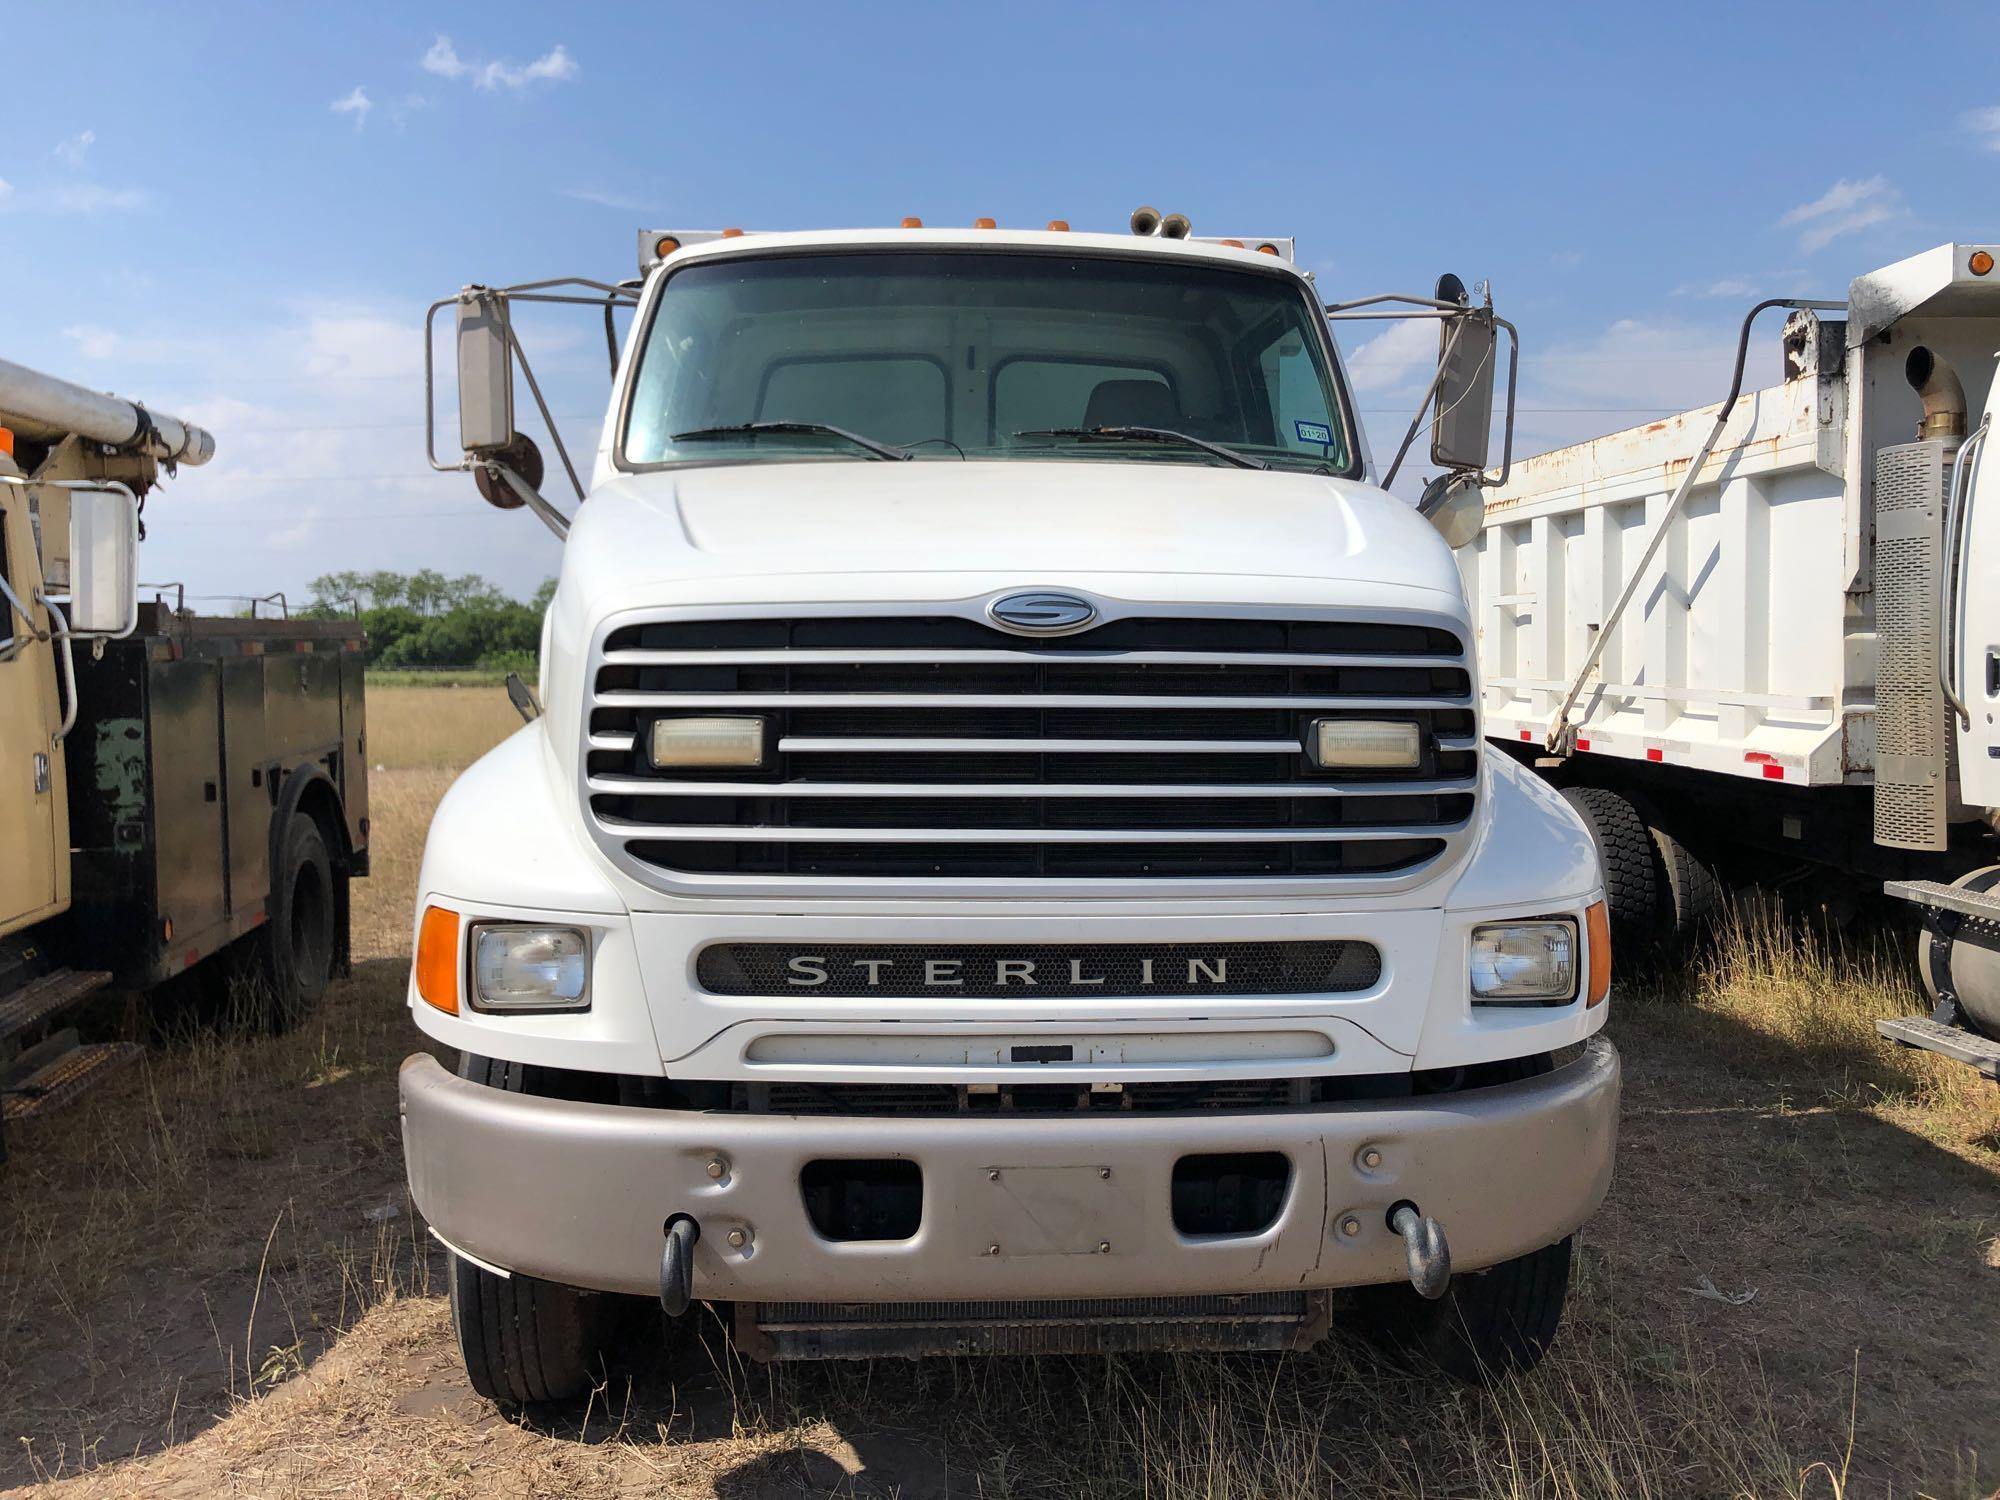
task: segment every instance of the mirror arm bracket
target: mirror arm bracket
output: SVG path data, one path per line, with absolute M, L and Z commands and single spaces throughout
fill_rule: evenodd
M 480 459 L 468 459 L 465 468 L 480 467 L 497 477 L 510 487 L 527 507 L 543 522 L 559 540 L 566 538 L 570 528 L 570 520 L 553 507 L 543 496 L 509 465 L 489 457 Z

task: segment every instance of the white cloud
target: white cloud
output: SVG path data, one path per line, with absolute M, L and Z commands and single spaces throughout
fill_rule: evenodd
M 4 204 L 11 196 L 14 191 L 12 184 L 4 179 L 0 179 L 0 204 Z
M 1726 276 L 1711 281 L 1682 284 L 1674 289 L 1673 295 L 1705 299 L 1726 298 L 1746 298 L 1754 295 L 1758 287 L 1749 278 L 1741 276 Z
M 581 202 L 601 207 L 627 212 L 649 212 L 658 206 L 657 202 L 644 201 L 634 196 L 589 188 L 573 187 L 557 189 L 560 195 Z
M 2000 106 L 1987 106 L 1964 111 L 1959 118 L 1961 127 L 1975 138 L 1978 144 L 1986 150 L 2000 152 Z
M 113 188 L 89 182 L 70 182 L 0 197 L 0 204 L 8 204 L 23 211 L 62 215 L 87 215 L 108 211 L 130 210 L 146 204 L 147 196 L 141 189 Z
M 405 129 L 410 116 L 428 107 L 429 101 L 426 96 L 416 93 L 405 94 L 400 103 L 391 107 L 389 113 L 389 118 L 394 128 L 400 131 Z
M 1581 251 L 1572 249 L 1553 252 L 1550 257 L 1550 262 L 1556 269 L 1567 271 L 1576 269 L 1582 264 L 1584 257 Z
M 537 82 L 561 82 L 575 78 L 579 71 L 578 65 L 562 43 L 521 67 L 498 59 L 476 62 L 461 56 L 448 36 L 440 34 L 421 58 L 421 65 L 425 71 L 447 79 L 470 78 L 475 87 L 485 90 L 520 89 Z
M 350 93 L 332 102 L 329 109 L 335 114 L 351 114 L 356 131 L 361 130 L 374 106 L 363 85 L 357 84 Z
M 1379 393 L 1418 383 L 1415 378 L 1420 372 L 1427 377 L 1435 368 L 1438 351 L 1438 325 L 1433 319 L 1416 319 L 1391 323 L 1385 331 L 1358 347 L 1347 361 L 1348 373 L 1358 392 Z
M 96 140 L 93 130 L 87 129 L 57 144 L 53 153 L 73 169 L 81 169 L 90 148 Z
M 1791 209 L 1779 222 L 1783 227 L 1803 225 L 1799 240 L 1800 252 L 1811 255 L 1836 239 L 1901 216 L 1904 210 L 1901 194 L 1885 176 L 1879 175 L 1859 181 L 1839 180 L 1819 198 Z
M 459 58 L 448 36 L 439 35 L 421 59 L 421 67 L 426 71 L 448 79 L 455 79 L 471 71 L 471 66 Z

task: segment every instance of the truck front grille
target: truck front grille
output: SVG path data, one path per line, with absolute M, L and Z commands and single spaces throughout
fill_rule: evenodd
M 1477 784 L 1477 734 L 1465 645 L 1446 627 L 1402 622 L 1171 617 L 1125 619 L 1057 640 L 1028 640 L 964 618 L 910 616 L 654 621 L 613 629 L 598 654 L 589 707 L 585 791 L 597 837 L 632 871 L 677 887 L 729 877 L 858 877 L 929 883 L 982 880 L 1167 882 L 1409 875 L 1436 860 L 1469 825 Z M 759 715 L 767 722 L 766 764 L 754 769 L 656 771 L 645 756 L 652 721 L 683 714 Z M 1422 763 L 1410 771 L 1322 772 L 1303 753 L 1310 721 L 1338 717 L 1408 721 L 1421 728 Z

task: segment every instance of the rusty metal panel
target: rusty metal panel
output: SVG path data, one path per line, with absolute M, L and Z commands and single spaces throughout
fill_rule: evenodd
M 271 801 L 271 759 L 267 747 L 264 719 L 265 657 L 242 656 L 222 659 L 222 731 L 230 906 L 233 913 L 262 907 L 268 892 Z
M 209 951 L 211 931 L 226 918 L 220 719 L 221 673 L 219 662 L 186 658 L 150 662 L 148 731 L 150 799 L 155 834 L 157 911 L 173 923 L 176 936 L 169 953 L 188 947 Z

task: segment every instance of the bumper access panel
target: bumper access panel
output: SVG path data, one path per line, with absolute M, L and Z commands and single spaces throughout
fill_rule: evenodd
M 1405 1202 L 1447 1225 L 1456 1267 L 1473 1271 L 1554 1242 L 1585 1221 L 1605 1196 L 1612 1172 L 1619 1089 L 1619 1055 L 1599 1036 L 1573 1062 L 1537 1078 L 1459 1093 L 1235 1114 L 1063 1115 L 921 1119 L 763 1115 L 636 1108 L 527 1097 L 460 1080 L 423 1053 L 404 1062 L 400 1082 L 406 1158 L 414 1200 L 438 1235 L 460 1252 L 496 1268 L 597 1290 L 655 1296 L 666 1220 L 690 1214 L 702 1230 L 694 1252 L 694 1295 L 716 1301 L 796 1304 L 1039 1301 L 1283 1292 L 1404 1281 L 1404 1244 L 1387 1220 Z M 831 1239 L 817 1231 L 802 1188 L 810 1163 L 912 1163 L 921 1175 L 921 1211 L 906 1238 Z M 1174 1167 L 1184 1156 L 1280 1154 L 1289 1168 L 1273 1218 L 1253 1234 L 1185 1234 L 1174 1226 Z

